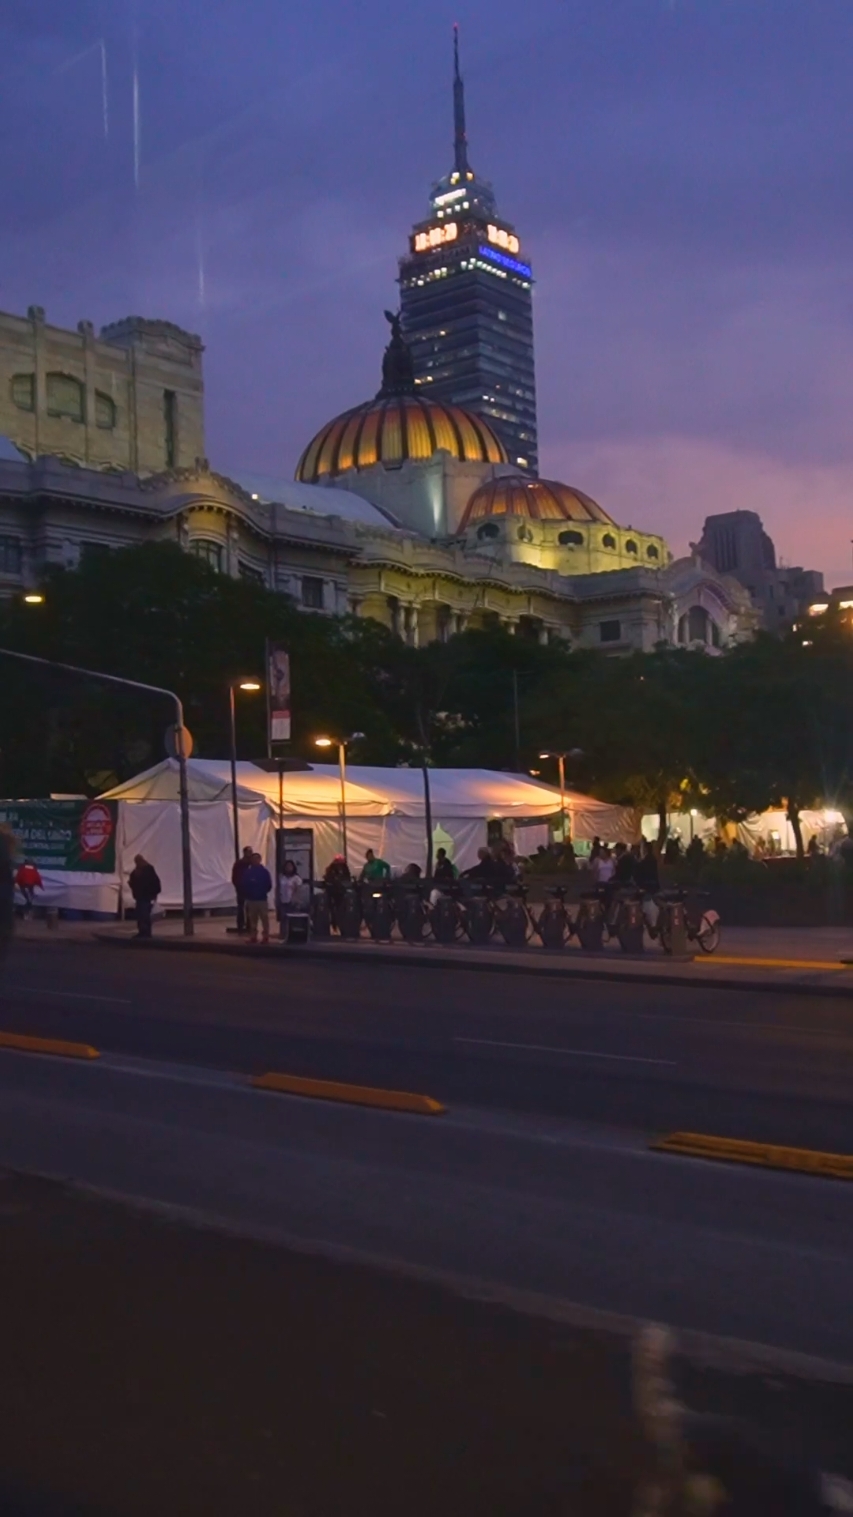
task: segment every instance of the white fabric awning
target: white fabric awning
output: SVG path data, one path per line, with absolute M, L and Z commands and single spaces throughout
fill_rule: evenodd
M 431 810 L 435 821 L 513 819 L 517 824 L 543 822 L 560 814 L 560 790 L 524 775 L 481 769 L 429 768 Z M 347 769 L 346 811 L 353 818 L 400 817 L 422 819 L 425 813 L 423 772 L 418 768 L 349 765 Z M 301 819 L 338 817 L 340 809 L 340 780 L 337 765 L 317 764 L 303 771 L 284 772 L 281 785 L 284 815 Z M 628 808 L 616 806 L 567 790 L 565 803 L 575 837 L 631 838 L 637 833 L 634 813 Z M 104 794 L 105 798 L 129 801 L 178 800 L 178 761 L 168 759 Z M 190 801 L 230 801 L 230 761 L 191 758 L 186 765 Z M 274 816 L 279 812 L 279 775 L 242 760 L 236 766 L 239 805 L 264 801 Z

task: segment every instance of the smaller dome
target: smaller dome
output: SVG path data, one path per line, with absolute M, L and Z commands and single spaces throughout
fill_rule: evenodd
M 613 524 L 612 519 L 595 501 L 581 491 L 558 482 L 539 479 L 532 480 L 519 476 L 507 476 L 483 484 L 472 495 L 461 520 L 459 530 L 463 531 L 478 522 L 496 517 L 514 517 L 540 521 L 547 520 Z

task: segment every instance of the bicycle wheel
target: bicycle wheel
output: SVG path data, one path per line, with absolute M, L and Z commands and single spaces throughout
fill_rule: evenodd
M 702 951 L 707 954 L 712 954 L 719 945 L 721 933 L 719 920 L 710 920 L 707 915 L 703 915 L 697 935 L 697 940 Z

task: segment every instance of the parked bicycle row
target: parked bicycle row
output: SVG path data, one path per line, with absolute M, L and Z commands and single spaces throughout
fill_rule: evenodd
M 643 953 L 648 938 L 668 954 L 687 954 L 696 945 L 703 952 L 712 954 L 720 942 L 720 919 L 699 893 L 668 889 L 651 896 L 634 887 L 603 887 L 583 892 L 577 905 L 570 905 L 562 888 L 549 891 L 545 903 L 537 908 L 528 903 L 526 887 L 517 884 L 493 885 L 464 880 L 442 885 L 435 880 L 404 878 L 374 882 L 327 883 L 315 890 L 310 907 L 312 937 L 356 940 L 368 934 L 376 943 L 400 939 L 414 944 L 432 941 L 446 946 L 465 941 L 481 947 L 497 939 L 516 949 L 537 941 L 550 950 L 564 950 L 574 941 L 586 952 L 601 952 L 612 939 L 626 953 Z

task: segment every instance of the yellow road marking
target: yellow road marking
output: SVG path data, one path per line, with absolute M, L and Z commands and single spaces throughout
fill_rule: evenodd
M 57 1039 L 37 1037 L 0 1032 L 0 1049 L 6 1048 L 12 1050 L 91 1060 L 101 1057 L 99 1051 L 89 1045 Z
M 650 1148 L 657 1151 L 726 1162 L 732 1162 L 793 1171 L 840 1179 L 853 1180 L 853 1155 L 837 1154 L 687 1132 L 675 1132 L 650 1144 Z
M 767 958 L 740 956 L 722 956 L 716 955 L 696 956 L 694 963 L 719 964 L 734 966 L 786 969 L 809 969 L 819 971 L 838 971 L 853 968 L 853 966 L 837 961 L 800 960 L 777 958 Z
M 252 1086 L 259 1089 L 294 1095 L 422 1115 L 437 1115 L 445 1112 L 445 1107 L 430 1097 L 425 1095 L 294 1076 L 273 1072 L 251 1078 Z

